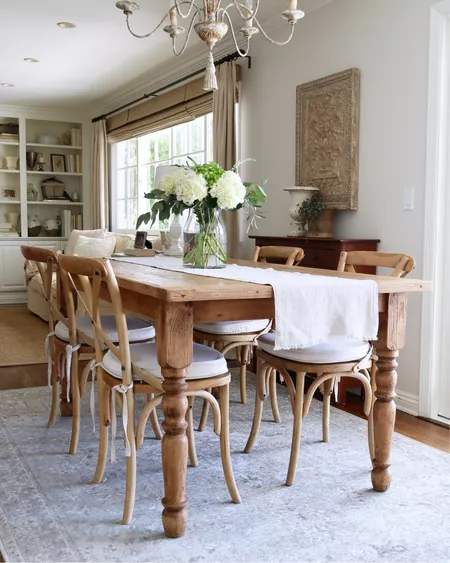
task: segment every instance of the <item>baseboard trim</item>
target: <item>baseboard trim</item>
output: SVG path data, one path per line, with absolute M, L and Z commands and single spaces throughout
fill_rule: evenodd
M 0 293 L 0 305 L 8 305 L 23 304 L 27 303 L 27 291 L 22 292 Z
M 419 413 L 419 397 L 415 395 L 399 390 L 396 390 L 397 397 L 396 400 L 396 405 L 398 410 L 417 417 Z

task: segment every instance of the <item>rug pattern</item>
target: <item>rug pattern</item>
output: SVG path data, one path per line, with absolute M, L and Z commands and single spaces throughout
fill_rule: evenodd
M 186 536 L 175 541 L 164 538 L 160 516 L 163 491 L 160 444 L 149 435 L 138 455 L 138 480 L 134 520 L 130 526 L 120 526 L 125 478 L 122 442 L 117 438 L 118 460 L 115 464 L 108 463 L 105 482 L 96 486 L 90 484 L 96 464 L 97 438 L 93 435 L 87 396 L 83 400 L 82 431 L 78 455 L 66 454 L 70 436 L 70 419 L 59 419 L 53 429 L 46 430 L 50 393 L 46 387 L 0 392 L 0 548 L 8 561 L 88 562 L 203 561 L 450 561 L 450 456 L 397 434 L 394 439 L 392 488 L 385 494 L 375 493 L 371 488 L 365 421 L 332 408 L 330 444 L 321 443 L 321 403 L 315 402 L 304 424 L 298 470 L 295 485 L 289 488 L 284 485 L 289 458 L 292 418 L 286 389 L 280 388 L 281 425 L 271 422 L 270 405 L 266 404 L 260 436 L 251 455 L 241 454 L 249 433 L 253 411 L 254 387 L 250 377 L 249 405 L 240 405 L 238 385 L 233 384 L 231 399 L 231 438 L 233 467 L 243 501 L 241 505 L 231 503 L 221 469 L 218 438 L 212 431 L 210 422 L 205 433 L 195 433 L 200 467 L 188 469 L 189 522 Z M 197 399 L 195 417 L 199 418 L 200 403 Z

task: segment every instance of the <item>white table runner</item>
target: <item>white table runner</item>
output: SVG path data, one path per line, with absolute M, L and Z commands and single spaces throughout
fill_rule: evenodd
M 356 280 L 299 273 L 234 265 L 227 265 L 226 269 L 210 270 L 183 268 L 181 258 L 157 256 L 141 258 L 134 257 L 112 258 L 114 260 L 167 270 L 177 271 L 188 274 L 268 285 L 273 286 L 275 301 L 276 340 L 275 350 L 306 348 L 325 342 L 331 337 L 352 338 L 368 341 L 377 339 L 378 327 L 378 285 L 372 280 Z

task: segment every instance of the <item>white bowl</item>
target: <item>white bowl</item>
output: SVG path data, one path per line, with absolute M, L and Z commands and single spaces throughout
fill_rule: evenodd
M 37 136 L 37 143 L 39 144 L 54 145 L 59 145 L 60 143 L 59 137 L 55 135 L 49 134 L 42 134 Z

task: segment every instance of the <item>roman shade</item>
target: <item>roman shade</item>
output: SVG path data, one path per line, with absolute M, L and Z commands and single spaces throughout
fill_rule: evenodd
M 203 91 L 203 77 L 184 85 L 113 116 L 107 120 L 106 126 L 108 142 L 114 143 L 168 128 L 197 118 L 212 112 L 213 108 L 213 93 Z

